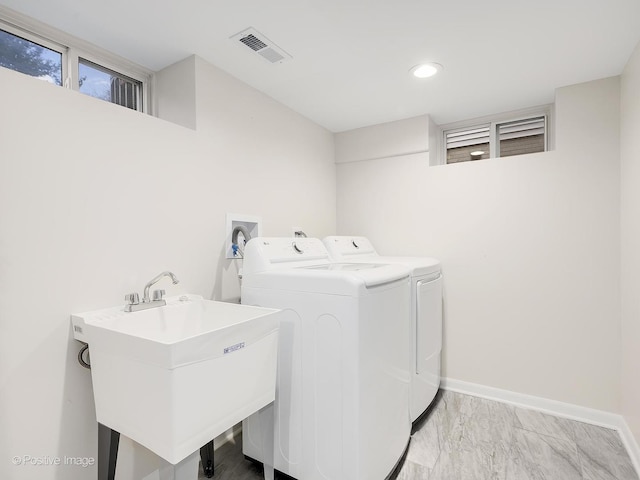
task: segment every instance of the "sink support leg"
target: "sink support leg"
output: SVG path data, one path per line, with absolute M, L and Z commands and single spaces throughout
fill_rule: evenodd
M 208 478 L 212 478 L 214 475 L 214 445 L 213 440 L 201 447 L 200 452 L 201 459 L 204 475 Z
M 120 433 L 107 427 L 104 425 L 99 423 L 98 438 L 98 480 L 114 480 L 116 467 L 118 450 L 120 437 Z

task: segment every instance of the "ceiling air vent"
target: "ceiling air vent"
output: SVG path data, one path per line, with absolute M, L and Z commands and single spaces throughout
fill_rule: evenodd
M 240 42 L 241 43 L 271 63 L 282 63 L 291 59 L 291 56 L 261 33 L 253 28 L 248 28 L 230 37 L 231 40 Z

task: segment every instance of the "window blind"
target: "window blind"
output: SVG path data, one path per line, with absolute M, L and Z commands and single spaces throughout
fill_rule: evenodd
M 498 125 L 498 136 L 499 140 L 505 140 L 530 136 L 544 134 L 545 132 L 545 117 L 537 117 L 529 119 L 501 124 Z
M 490 137 L 490 125 L 475 127 L 470 129 L 459 131 L 446 133 L 446 148 L 449 149 L 468 146 L 472 145 L 489 143 Z

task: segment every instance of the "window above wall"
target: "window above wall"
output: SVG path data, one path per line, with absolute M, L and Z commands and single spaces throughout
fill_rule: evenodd
M 549 150 L 551 143 L 551 136 L 550 121 L 552 106 L 546 106 L 532 109 L 487 117 L 480 119 L 456 123 L 442 126 L 442 137 L 443 145 L 440 164 L 448 164 L 542 152 Z
M 126 76 L 120 73 L 79 57 L 78 63 L 79 77 L 79 92 L 113 103 L 135 110 L 139 110 L 141 102 L 143 86 L 143 82 Z
M 63 56 L 66 50 L 63 46 L 56 45 L 43 39 L 31 36 L 31 39 L 25 38 L 26 34 L 20 35 L 16 33 L 14 29 L 0 23 L 0 66 L 33 76 L 57 85 L 62 85 L 63 71 Z
M 53 84 L 75 90 L 99 99 L 135 110 L 149 113 L 149 101 L 151 72 L 116 56 L 19 14 L 0 8 L 0 67 L 8 68 L 43 80 Z

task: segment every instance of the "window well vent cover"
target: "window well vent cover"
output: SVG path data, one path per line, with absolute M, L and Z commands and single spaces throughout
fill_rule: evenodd
M 251 27 L 250 27 L 230 37 L 231 40 L 239 42 L 252 50 L 263 58 L 271 63 L 282 63 L 291 59 L 290 55 L 261 33 Z

